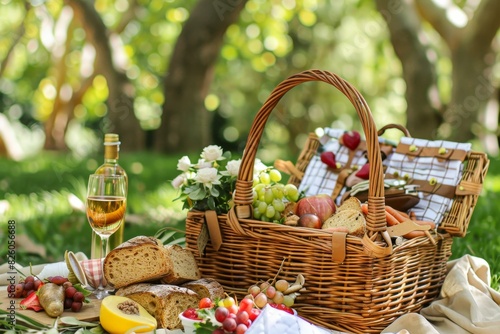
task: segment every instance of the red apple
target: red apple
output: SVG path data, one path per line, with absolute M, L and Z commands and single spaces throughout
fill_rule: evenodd
M 317 215 L 308 213 L 301 215 L 298 221 L 298 225 L 302 227 L 306 227 L 320 229 L 322 225 L 322 223 L 320 219 Z
M 320 194 L 318 195 L 308 196 L 303 198 L 298 201 L 295 210 L 295 214 L 300 217 L 305 214 L 314 214 L 323 222 L 331 216 L 336 212 L 336 208 L 335 204 L 333 200 L 330 195 L 324 194 Z

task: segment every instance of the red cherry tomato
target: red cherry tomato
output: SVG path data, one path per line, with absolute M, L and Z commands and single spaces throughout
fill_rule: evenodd
M 197 320 L 199 319 L 196 311 L 194 308 L 189 308 L 183 312 L 182 315 L 187 318 L 195 320 Z
M 207 308 L 211 308 L 215 305 L 214 304 L 210 298 L 206 297 L 204 298 L 202 298 L 199 302 L 199 308 L 202 309 Z
M 271 303 L 269 305 L 274 308 L 284 311 L 290 314 L 294 314 L 293 310 L 289 307 L 283 304 L 279 304 Z

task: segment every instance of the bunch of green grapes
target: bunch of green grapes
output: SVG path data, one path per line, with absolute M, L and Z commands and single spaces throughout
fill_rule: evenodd
M 299 198 L 299 192 L 296 186 L 292 184 L 285 184 L 279 183 L 283 177 L 277 169 L 269 169 L 261 172 L 254 178 L 253 189 L 253 215 L 255 219 L 268 222 L 280 222 L 283 218 L 282 214 L 284 211 L 287 202 L 296 202 Z

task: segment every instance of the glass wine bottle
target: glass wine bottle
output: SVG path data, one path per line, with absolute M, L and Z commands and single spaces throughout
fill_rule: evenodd
M 128 186 L 128 179 L 125 170 L 118 164 L 120 143 L 118 134 L 106 133 L 104 139 L 104 162 L 95 172 L 95 174 L 116 175 L 124 175 Z M 102 257 L 101 252 L 101 240 L 97 234 L 92 230 L 91 253 L 91 258 L 93 259 Z M 124 228 L 125 224 L 121 224 L 120 228 L 109 238 L 108 246 L 111 250 L 123 242 Z

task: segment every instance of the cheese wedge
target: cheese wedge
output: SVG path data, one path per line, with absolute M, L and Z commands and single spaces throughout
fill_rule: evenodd
M 100 309 L 100 322 L 102 327 L 111 334 L 121 334 L 131 332 L 142 333 L 149 332 L 157 328 L 157 320 L 152 316 L 140 305 L 129 298 L 120 296 L 107 296 L 102 301 Z

